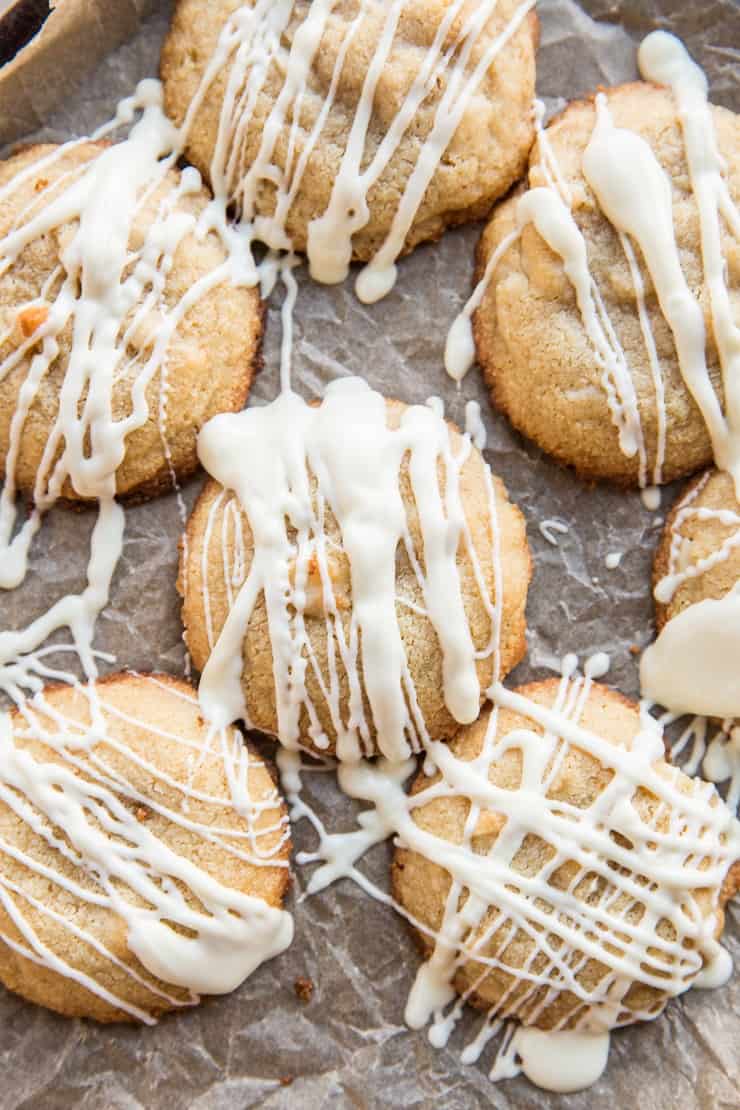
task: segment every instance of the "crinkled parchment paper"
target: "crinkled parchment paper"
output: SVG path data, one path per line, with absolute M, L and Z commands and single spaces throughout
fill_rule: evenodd
M 0 82 L 0 143 L 9 142 L 43 125 L 49 114 L 73 92 L 80 81 L 107 53 L 134 34 L 143 18 L 157 7 L 156 0 L 113 0 L 114 16 L 109 11 L 111 5 L 99 0 L 49 0 L 49 14 L 40 32 L 33 36 L 4 68 Z M 22 6 L 22 0 L 5 0 L 0 6 L 0 14 Z
M 462 1067 L 458 1054 L 479 1020 L 471 1013 L 443 1052 L 404 1028 L 401 1015 L 419 960 L 403 922 L 347 881 L 298 905 L 305 876 L 297 873 L 292 900 L 297 938 L 288 953 L 261 969 L 235 995 L 207 1002 L 197 1011 L 165 1020 L 154 1030 L 66 1022 L 0 991 L 0 1107 L 107 1108 L 345 1107 L 546 1108 L 624 1108 L 728 1110 L 740 1106 L 740 974 L 722 992 L 690 992 L 653 1023 L 615 1034 L 608 1071 L 595 1087 L 579 1096 L 547 1096 L 520 1079 L 493 1086 L 484 1066 Z M 323 289 L 302 278 L 296 318 L 295 381 L 307 397 L 319 396 L 328 380 L 360 372 L 380 391 L 415 403 L 439 394 L 453 419 L 462 420 L 467 399 L 480 400 L 489 436 L 488 459 L 526 515 L 536 565 L 529 607 L 530 655 L 513 680 L 545 674 L 565 652 L 607 651 L 613 659 L 608 680 L 627 694 L 637 694 L 637 664 L 629 649 L 651 639 L 650 561 L 665 509 L 649 515 L 637 495 L 583 485 L 512 433 L 504 419 L 491 412 L 478 370 L 472 371 L 459 394 L 441 368 L 445 332 L 469 292 L 477 227 L 449 233 L 440 244 L 420 249 L 401 264 L 397 289 L 372 309 L 357 303 L 350 285 Z M 740 8 L 735 0 L 594 0 L 584 6 L 603 22 L 597 25 L 571 0 L 541 0 L 542 44 L 539 61 L 539 90 L 553 110 L 574 94 L 635 77 L 635 42 L 656 25 L 678 30 L 710 74 L 714 99 L 740 110 Z M 126 543 L 109 610 L 100 623 L 98 646 L 117 655 L 118 666 L 182 671 L 183 657 L 175 580 L 180 519 L 172 496 L 129 511 Z M 57 138 L 84 133 L 103 121 L 139 78 L 156 73 L 159 45 L 167 24 L 169 3 L 155 1 L 135 37 L 103 62 L 93 76 L 47 120 L 43 136 Z M 82 587 L 91 515 L 54 512 L 37 543 L 32 576 L 22 590 L 0 598 L 2 626 L 24 624 L 60 594 Z M 349 827 L 353 811 L 328 775 L 310 775 L 316 805 L 333 827 Z M 253 401 L 271 400 L 278 388 L 279 317 L 274 305 L 269 317 L 265 367 L 255 385 Z M 390 849 L 383 845 L 366 862 L 368 873 L 384 884 Z M 727 943 L 740 968 L 740 912 L 730 909 Z M 304 975 L 316 983 L 311 1003 L 298 1002 L 293 982 Z M 549 544 L 538 526 L 554 518 L 569 526 Z M 310 832 L 300 825 L 294 834 L 298 847 L 311 847 Z M 90 5 L 110 20 L 119 0 Z M 607 570 L 604 558 L 622 551 L 619 569 Z M 200 487 L 197 480 L 184 491 L 189 505 Z M 129 20 L 136 5 L 120 2 Z

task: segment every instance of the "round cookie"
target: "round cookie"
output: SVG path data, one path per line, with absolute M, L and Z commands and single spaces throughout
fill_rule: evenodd
M 666 522 L 653 565 L 653 585 L 656 592 L 656 621 L 659 632 L 667 622 L 690 606 L 706 599 L 719 600 L 731 591 L 740 579 L 740 507 L 736 499 L 733 480 L 726 472 L 713 469 L 693 480 L 674 506 Z M 675 588 L 667 590 L 670 596 L 663 595 L 660 584 L 669 585 L 665 580 L 676 575 Z
M 299 128 L 292 128 L 294 101 L 290 99 L 283 118 L 272 117 L 279 126 L 268 174 L 260 176 L 246 206 L 245 215 L 258 218 L 257 236 L 277 248 L 307 251 L 309 223 L 325 214 L 357 117 L 369 72 L 390 18 L 387 3 L 370 2 L 358 27 L 354 24 L 360 10 L 359 0 L 341 0 L 332 9 L 301 91 Z M 483 217 L 521 174 L 533 139 L 532 108 L 538 21 L 533 11 L 522 20 L 483 74 L 446 149 L 433 152 L 438 163 L 405 239 L 405 252 L 424 241 L 438 239 L 446 227 Z M 360 126 L 358 170 L 349 174 L 351 188 L 378 152 L 431 54 L 432 47 L 451 6 L 451 0 L 411 0 L 404 5 L 392 47 L 379 73 L 366 134 Z M 160 62 L 168 114 L 181 125 L 202 81 L 228 19 L 241 7 L 239 0 L 179 0 Z M 352 258 L 370 260 L 387 237 L 425 140 L 429 137 L 449 81 L 449 69 L 438 74 L 423 100 L 393 145 L 390 158 L 367 192 L 367 219 L 352 237 Z M 251 68 L 244 75 L 240 90 L 250 89 L 249 110 L 239 118 L 238 159 L 227 185 L 233 197 L 258 155 L 268 120 L 283 89 L 289 50 L 312 11 L 308 0 L 298 0 L 281 35 L 278 65 L 271 57 L 264 80 L 256 82 Z M 191 121 L 185 153 L 205 176 L 209 177 L 233 60 L 219 68 Z M 466 77 L 523 8 L 519 0 L 499 0 L 469 54 Z M 275 210 L 275 179 L 285 174 L 289 158 L 293 159 L 289 179 L 294 196 L 279 230 L 268 226 Z M 464 5 L 443 39 L 443 51 L 459 39 L 472 5 Z M 300 181 L 292 176 L 303 153 L 310 148 Z M 344 61 L 332 97 L 328 96 L 339 60 Z M 232 126 L 229 153 L 234 150 Z M 251 0 L 245 8 L 262 6 Z
M 186 641 L 196 668 L 202 672 L 253 563 L 254 543 L 250 524 L 236 497 L 212 480 L 206 484 L 190 519 L 182 549 L 179 581 Z M 480 453 L 472 445 L 459 476 L 461 503 L 478 565 L 478 571 L 462 538 L 456 556 L 464 613 L 478 657 L 475 664 L 482 695 L 493 679 L 495 626 L 490 607 L 495 600 L 494 563 L 488 470 Z M 395 566 L 396 618 L 418 711 L 432 739 L 448 739 L 459 727 L 446 704 L 442 653 L 436 631 L 427 613 L 418 577 L 403 543 L 397 549 Z M 506 675 L 525 654 L 525 608 L 531 568 L 525 525 L 519 509 L 509 502 L 503 483 L 493 477 L 497 537 L 500 543 L 503 604 L 500 638 L 500 675 Z M 334 753 L 338 744 L 328 692 L 332 687 L 332 673 L 336 676 L 338 705 L 343 722 L 349 720 L 351 685 L 342 653 L 329 633 L 318 567 L 310 567 L 305 610 L 305 632 L 321 676 L 321 685 L 311 665 L 306 670 L 306 690 L 326 740 L 322 751 Z M 243 642 L 241 683 L 250 726 L 277 736 L 276 680 L 264 592 L 258 598 Z M 351 643 L 352 597 L 349 562 L 340 528 L 327 504 L 324 525 L 329 554 L 328 571 L 346 643 Z M 416 560 L 423 566 L 423 546 L 406 456 L 401 466 L 399 486 Z M 360 659 L 358 673 L 369 729 L 367 754 L 377 754 L 377 730 L 368 704 L 366 679 Z M 408 407 L 397 401 L 385 401 L 387 427 L 398 428 Z M 300 715 L 300 743 L 313 748 L 305 704 Z M 460 432 L 448 424 L 451 447 L 460 450 Z M 316 506 L 316 484 L 313 478 L 311 497 Z
M 740 515 L 733 480 L 728 473 L 713 468 L 690 482 L 668 516 L 653 564 L 653 589 L 658 637 L 642 656 L 641 675 L 644 696 L 679 716 L 688 715 L 675 742 L 678 754 L 692 741 L 690 758 L 694 767 L 699 766 L 704 777 L 716 783 L 728 782 L 727 803 L 735 809 L 740 789 L 740 734 L 737 727 L 737 698 L 731 694 L 736 653 L 731 639 L 735 623 L 731 612 L 719 613 L 708 629 L 701 626 L 702 608 L 693 609 L 703 602 L 731 601 L 740 578 Z M 678 624 L 671 623 L 680 615 L 684 620 Z M 699 618 L 700 625 L 684 624 Z
M 561 258 L 552 251 L 532 224 L 528 224 L 501 257 L 473 321 L 477 352 L 495 406 L 507 415 L 515 427 L 560 462 L 574 467 L 585 479 L 607 479 L 622 485 L 636 485 L 640 477 L 639 456 L 623 454 L 607 399 L 600 368 Z M 618 233 L 603 213 L 584 174 L 583 159 L 597 120 L 594 99 L 572 103 L 549 126 L 531 154 L 527 182 L 529 190 L 547 185 L 554 158 L 572 199 L 572 215 L 585 240 L 591 273 L 626 359 L 636 397 L 646 456 L 645 482 L 654 482 L 660 434 L 658 395 L 640 317 L 638 292 Z M 704 278 L 697 204 L 690 183 L 684 139 L 671 92 L 643 82 L 610 89 L 604 95 L 615 126 L 635 133 L 647 143 L 670 180 L 674 226 L 681 264 L 689 287 L 700 301 L 707 327 L 707 365 L 714 388 L 722 400 L 720 367 L 712 329 L 708 285 Z M 645 314 L 655 343 L 665 395 L 665 456 L 660 481 L 667 482 L 712 463 L 712 447 L 705 423 L 681 376 L 673 334 L 659 307 L 656 293 L 638 246 L 634 257 L 643 277 Z M 724 108 L 711 107 L 719 148 L 725 161 L 727 186 L 736 202 L 740 200 L 740 118 Z M 479 278 L 496 248 L 517 228 L 517 206 L 523 191 L 501 203 L 481 239 L 478 254 Z M 722 245 L 727 262 L 728 283 L 736 314 L 740 312 L 740 250 L 723 222 Z
M 225 990 L 250 973 L 247 965 L 237 967 L 252 946 L 265 959 L 283 949 L 290 938 L 290 918 L 280 910 L 289 882 L 290 837 L 287 813 L 268 766 L 237 730 L 210 739 L 191 685 L 169 676 L 123 674 L 99 681 L 92 689 L 50 686 L 0 724 L 0 982 L 28 1000 L 65 1015 L 104 1021 L 151 1021 L 165 1012 L 195 1003 L 205 984 Z M 154 972 L 172 946 L 173 980 Z M 234 964 L 220 984 L 213 968 L 224 975 L 224 959 Z
M 239 410 L 245 403 L 258 358 L 262 329 L 262 308 L 257 290 L 233 287 L 222 281 L 188 308 L 145 390 L 148 412 L 146 423 L 128 433 L 124 458 L 115 475 L 118 495 L 150 496 L 171 487 L 173 475 L 182 480 L 197 468 L 196 438 L 199 430 L 215 413 Z M 9 451 L 19 433 L 12 433 L 12 422 L 41 343 L 33 344 L 33 334 L 45 324 L 64 277 L 64 258 L 79 225 L 63 216 L 26 245 L 0 277 L 0 477 L 5 477 Z M 159 299 L 142 308 L 151 291 L 145 278 L 140 299 L 124 317 L 118 341 L 126 356 L 119 360 L 112 390 L 112 418 L 120 422 L 132 413 L 134 382 L 151 355 L 162 325 L 162 309 L 174 310 L 199 281 L 218 268 L 226 258 L 216 234 L 199 237 L 189 231 L 178 245 Z M 105 145 L 85 142 L 62 148 L 39 146 L 28 149 L 0 164 L 0 239 L 50 209 L 68 188 L 81 180 L 86 168 L 106 149 Z M 57 337 L 58 353 L 43 376 L 20 431 L 13 471 L 17 490 L 32 497 L 38 470 L 60 410 L 60 397 L 68 371 L 75 315 L 81 310 L 75 307 Z M 197 218 L 210 200 L 205 188 L 173 195 L 181 186 L 181 174 L 172 170 L 135 215 L 129 245 L 131 253 L 141 249 L 163 203 L 172 204 L 174 212 Z M 70 501 L 83 500 L 67 478 L 61 492 Z
M 664 762 L 659 734 L 651 739 L 643 733 L 638 706 L 600 684 L 578 689 L 551 679 L 502 693 L 493 738 L 490 711 L 454 738 L 434 777 L 419 773 L 411 788 L 407 829 L 401 830 L 392 868 L 393 893 L 428 959 L 445 920 L 444 936 L 459 938 L 449 959 L 441 953 L 456 992 L 494 1018 L 511 1019 L 544 1030 L 578 1028 L 596 1032 L 657 1015 L 668 999 L 688 988 L 709 952 L 714 960 L 723 926 L 723 905 L 738 889 L 737 844 L 732 817 L 716 793 Z M 705 814 L 701 870 L 707 869 L 706 889 L 688 874 L 684 884 L 675 881 L 676 853 L 686 832 L 679 815 L 694 814 L 698 804 Z M 446 852 L 460 889 L 459 901 L 446 909 L 452 879 L 444 863 Z M 689 903 L 701 930 L 688 927 L 681 911 Z M 473 796 L 480 808 L 474 826 L 465 833 Z M 691 867 L 694 841 L 683 849 L 681 867 Z M 666 837 L 666 843 L 644 847 L 656 829 Z M 479 899 L 474 916 L 465 908 L 472 897 Z M 562 739 L 575 722 L 581 733 Z M 657 945 L 639 936 L 641 925 Z M 615 968 L 614 957 L 622 956 L 622 969 Z

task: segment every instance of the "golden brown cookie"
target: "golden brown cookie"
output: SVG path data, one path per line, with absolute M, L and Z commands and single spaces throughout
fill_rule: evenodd
M 738 885 L 731 869 L 739 851 L 731 815 L 715 791 L 664 762 L 659 735 L 649 740 L 642 731 L 638 706 L 603 686 L 569 688 L 566 702 L 561 682 L 553 678 L 504 693 L 492 738 L 490 711 L 458 734 L 440 768 L 446 787 L 440 791 L 441 776 L 418 775 L 411 788 L 411 822 L 428 839 L 409 849 L 410 832 L 403 834 L 392 865 L 395 897 L 412 922 L 424 956 L 429 957 L 444 921 L 452 874 L 441 862 L 448 851 L 460 885 L 459 901 L 447 910 L 445 936 L 461 931 L 450 970 L 455 991 L 498 1018 L 510 1018 L 544 1030 L 580 1027 L 596 1031 L 656 1015 L 670 998 L 686 989 L 703 965 L 696 955 L 696 932 L 682 915 L 689 902 L 713 960 L 723 925 L 723 907 Z M 689 876 L 696 860 L 683 818 L 691 823 L 697 806 L 702 808 L 704 846 L 698 870 L 707 872 L 706 889 Z M 464 908 L 474 893 L 483 903 L 471 918 Z M 464 833 L 474 797 L 479 806 L 473 827 Z M 489 774 L 470 763 L 486 751 Z M 675 868 L 685 869 L 685 884 L 675 878 Z M 571 975 L 578 989 L 567 986 Z
M 254 550 L 251 528 L 234 495 L 212 480 L 205 487 L 190 518 L 182 551 L 179 581 L 186 641 L 196 667 L 202 671 L 249 571 Z M 473 447 L 460 472 L 461 501 L 482 577 L 479 581 L 469 552 L 462 538 L 456 559 L 464 607 L 473 642 L 480 655 L 476 667 L 482 692 L 493 678 L 495 635 L 489 605 L 495 599 L 491 512 L 486 464 Z M 396 615 L 419 712 L 432 739 L 451 737 L 458 727 L 445 703 L 442 654 L 436 632 L 426 612 L 418 577 L 404 546 L 399 546 L 396 561 Z M 525 653 L 525 607 L 530 574 L 530 557 L 523 516 L 509 500 L 502 482 L 494 478 L 497 539 L 500 543 L 503 596 L 500 649 L 501 674 L 508 674 Z M 336 751 L 336 735 L 327 698 L 331 667 L 335 667 L 339 685 L 339 704 L 343 721 L 349 717 L 349 681 L 340 649 L 329 634 L 317 564 L 310 567 L 304 622 L 312 653 L 320 671 L 323 688 L 311 666 L 306 669 L 307 692 L 328 741 L 328 751 Z M 260 594 L 244 641 L 242 685 L 251 726 L 277 735 L 276 683 L 264 596 Z M 332 588 L 345 637 L 349 640 L 352 605 L 349 564 L 337 522 L 327 505 L 325 523 Z M 422 543 L 406 458 L 401 467 L 400 488 L 416 559 L 423 563 Z M 397 401 L 387 401 L 387 426 L 397 428 L 407 407 Z M 309 723 L 304 705 L 300 721 L 301 743 L 310 746 Z M 451 445 L 458 451 L 461 443 L 460 433 L 450 425 Z M 370 712 L 371 744 L 377 740 Z M 315 478 L 312 489 L 315 506 Z
M 115 478 L 118 494 L 148 496 L 170 487 L 173 474 L 183 479 L 197 467 L 196 440 L 198 431 L 215 413 L 239 410 L 245 403 L 258 357 L 262 328 L 262 310 L 257 290 L 231 287 L 224 279 L 198 299 L 186 312 L 146 388 L 147 422 L 128 433 L 125 456 Z M 64 258 L 77 229 L 77 221 L 59 220 L 24 247 L 0 277 L 0 362 L 4 373 L 0 398 L 0 478 L 5 476 L 9 448 L 16 443 L 10 432 L 25 382 L 29 380 L 33 358 L 41 346 L 32 344 L 34 333 L 44 326 L 65 274 Z M 134 383 L 150 357 L 162 325 L 162 312 L 175 309 L 200 279 L 217 269 L 226 258 L 216 234 L 199 237 L 189 231 L 177 248 L 159 299 L 150 299 L 150 288 L 144 280 L 140 300 L 122 321 L 117 345 L 126 355 L 119 360 L 112 392 L 114 420 L 121 421 L 132 412 Z M 51 162 L 54 146 L 32 147 L 0 164 L 0 209 L 0 237 L 40 216 L 83 175 L 83 171 L 105 147 L 89 142 L 63 149 Z M 60 395 L 67 375 L 75 319 L 74 312 L 57 337 L 59 349 L 41 380 L 20 432 L 14 475 L 19 492 L 32 496 L 42 457 L 59 412 Z M 132 228 L 129 250 L 140 250 L 163 202 L 173 202 L 172 192 L 180 186 L 180 175 L 173 169 L 139 209 Z M 205 189 L 198 189 L 174 199 L 174 211 L 197 217 L 209 201 Z M 61 490 L 64 499 L 82 500 L 68 479 Z M 28 170 L 45 159 L 37 174 Z M 25 343 L 25 354 L 16 354 Z
M 464 71 L 469 76 L 514 18 L 517 26 L 483 74 L 446 149 L 435 156 L 440 159 L 404 242 L 406 252 L 422 241 L 438 239 L 446 227 L 482 217 L 521 174 L 533 137 L 531 110 L 534 90 L 537 19 L 533 12 L 518 21 L 522 6 L 517 0 L 500 0 L 473 46 Z M 274 215 L 276 184 L 292 158 L 289 182 L 296 191 L 282 225 L 295 250 L 306 251 L 309 224 L 325 212 L 357 117 L 369 71 L 391 16 L 388 4 L 380 0 L 364 5 L 364 15 L 358 26 L 359 0 L 341 0 L 331 11 L 301 94 L 298 128 L 294 128 L 295 102 L 289 95 L 286 112 L 271 117 L 279 129 L 268 173 L 261 177 L 247 207 L 250 218 Z M 381 67 L 366 135 L 360 135 L 361 169 L 365 170 L 386 140 L 416 80 L 432 58 L 431 49 L 450 8 L 452 0 L 412 0 L 404 5 L 391 50 Z M 179 0 L 160 62 L 168 114 L 180 125 L 200 86 L 228 19 L 242 7 L 242 26 L 247 26 L 250 8 L 270 6 L 230 0 Z M 369 189 L 367 222 L 352 237 L 353 258 L 368 261 L 386 239 L 420 152 L 430 134 L 453 71 L 449 67 L 431 80 L 429 91 L 391 149 L 391 157 Z M 239 109 L 224 129 L 235 162 L 228 183 L 230 195 L 237 195 L 244 176 L 256 160 L 268 121 L 284 88 L 289 52 L 313 8 L 308 0 L 298 0 L 284 28 L 275 12 L 270 13 L 281 35 L 277 61 L 270 57 L 264 79 L 248 65 L 239 82 Z M 217 71 L 194 115 L 188 136 L 187 157 L 209 178 L 228 82 L 234 78 L 232 58 Z M 462 38 L 463 25 L 475 14 L 475 5 L 466 2 L 443 36 L 442 52 Z M 311 149 L 299 181 L 292 174 L 307 148 Z M 252 43 L 260 37 L 251 33 L 241 37 Z M 261 15 L 260 31 L 264 37 L 266 15 Z M 253 56 L 263 58 L 261 45 L 256 46 Z M 329 96 L 336 71 L 335 95 Z M 267 234 L 264 225 L 256 237 Z
M 286 926 L 281 908 L 289 880 L 290 837 L 287 814 L 268 766 L 238 731 L 210 738 L 191 685 L 168 676 L 121 674 L 98 682 L 92 691 L 54 685 L 12 715 L 0 734 L 0 982 L 23 997 L 65 1015 L 105 1021 L 148 1021 L 167 1011 L 193 1004 L 205 986 L 226 990 L 231 970 L 220 981 L 211 971 L 225 959 L 237 966 L 240 952 L 248 952 L 250 943 L 269 956 L 270 931 Z M 174 981 L 151 970 L 174 941 Z
M 659 631 L 671 619 L 690 606 L 706 599 L 719 600 L 732 590 L 740 579 L 740 506 L 737 502 L 732 478 L 725 472 L 712 469 L 692 481 L 676 503 L 667 519 L 655 557 L 653 569 L 653 585 L 661 596 L 660 585 L 670 576 L 678 575 L 671 596 L 662 600 L 656 597 L 656 620 Z
M 473 321 L 477 351 L 494 404 L 509 417 L 514 426 L 556 459 L 588 479 L 609 479 L 621 485 L 636 485 L 640 476 L 639 456 L 628 457 L 622 452 L 595 353 L 561 260 L 530 223 L 502 256 Z M 585 240 L 590 269 L 614 333 L 625 356 L 634 387 L 645 449 L 646 483 L 655 481 L 660 407 L 638 305 L 637 287 L 618 233 L 605 216 L 584 176 L 583 157 L 597 123 L 594 99 L 573 102 L 545 131 L 545 140 L 558 171 L 571 196 L 573 217 Z M 690 289 L 699 298 L 707 325 L 707 363 L 713 386 L 722 400 L 718 357 L 712 331 L 708 287 L 704 276 L 697 205 L 690 183 L 683 135 L 671 92 L 643 82 L 606 90 L 606 100 L 615 126 L 634 132 L 647 142 L 670 180 L 675 233 L 683 270 Z M 672 332 L 662 313 L 639 247 L 635 258 L 644 284 L 646 318 L 655 343 L 665 395 L 665 459 L 659 479 L 667 483 L 713 461 L 708 429 L 681 375 Z M 740 201 L 740 118 L 724 108 L 711 108 L 719 148 L 726 164 L 726 182 L 735 201 Z M 481 240 L 478 253 L 478 276 L 507 234 L 516 230 L 519 193 L 499 205 Z M 723 223 L 722 246 L 727 261 L 728 285 L 736 314 L 740 313 L 740 249 Z M 531 156 L 526 186 L 532 189 L 548 184 L 542 142 L 537 142 Z
M 701 610 L 689 613 L 698 603 L 728 601 L 740 578 L 740 515 L 733 480 L 727 472 L 711 469 L 690 482 L 668 516 L 653 562 L 653 588 L 658 639 L 644 654 L 641 669 L 643 694 L 678 715 L 687 714 L 676 740 L 678 753 L 686 751 L 694 767 L 700 766 L 702 775 L 713 782 L 728 782 L 728 804 L 736 808 L 740 786 L 740 743 L 731 690 L 735 654 L 731 643 L 719 642 L 724 633 L 731 636 L 734 624 L 731 612 L 715 616 L 716 626 L 708 631 L 696 625 L 680 635 L 681 624 L 665 630 L 672 620 L 686 613 L 685 620 L 701 615 Z M 669 640 L 675 631 L 679 638 Z

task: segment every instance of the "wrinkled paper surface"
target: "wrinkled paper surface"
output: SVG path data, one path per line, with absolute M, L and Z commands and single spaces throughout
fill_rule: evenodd
M 608 1070 L 595 1087 L 577 1096 L 549 1096 L 520 1078 L 494 1086 L 487 1078 L 491 1048 L 478 1065 L 464 1068 L 458 1056 L 481 1020 L 471 1012 L 442 1052 L 403 1026 L 404 1006 L 419 960 L 403 920 L 346 881 L 298 905 L 307 875 L 297 872 L 290 904 L 297 923 L 293 948 L 257 972 L 235 995 L 206 1002 L 199 1010 L 165 1019 L 153 1030 L 68 1022 L 0 991 L 0 1107 L 58 1110 L 65 1107 L 221 1110 L 234 1107 L 492 1107 L 515 1110 L 627 1108 L 725 1110 L 740 1106 L 740 976 L 718 993 L 691 991 L 652 1023 L 614 1034 Z M 376 389 L 412 403 L 441 395 L 451 418 L 461 422 L 467 399 L 480 401 L 489 437 L 487 457 L 526 516 L 535 569 L 529 604 L 529 657 L 510 682 L 547 674 L 565 652 L 608 651 L 613 661 L 607 680 L 629 695 L 638 693 L 637 662 L 629 646 L 644 646 L 652 637 L 650 557 L 674 491 L 666 492 L 661 512 L 648 514 L 636 494 L 585 486 L 512 433 L 505 419 L 491 411 L 477 368 L 456 392 L 441 363 L 447 329 L 469 293 L 478 227 L 453 232 L 400 263 L 398 287 L 386 300 L 369 309 L 355 299 L 350 282 L 338 288 L 312 286 L 302 271 L 294 354 L 294 382 L 307 397 L 320 396 L 327 382 L 342 374 L 362 373 Z M 740 9 L 735 0 L 592 0 L 584 6 L 604 23 L 596 24 L 571 0 L 542 0 L 538 90 L 553 111 L 574 95 L 635 77 L 635 43 L 656 25 L 681 33 L 711 78 L 713 99 L 740 111 Z M 116 654 L 119 668 L 159 669 L 182 673 L 184 659 L 175 582 L 180 517 L 174 495 L 128 511 L 126 542 L 109 609 L 99 624 L 98 647 Z M 88 132 L 102 122 L 141 77 L 154 75 L 171 5 L 156 1 L 119 6 L 129 22 L 134 9 L 150 11 L 136 35 L 102 64 L 47 122 L 42 137 L 60 139 Z M 22 590 L 0 597 L 0 623 L 21 627 L 64 592 L 82 589 L 93 515 L 53 512 L 36 544 L 32 573 Z M 355 809 L 337 790 L 330 773 L 305 776 L 316 806 L 332 828 L 350 828 Z M 252 401 L 265 402 L 278 392 L 279 315 L 275 304 L 270 312 L 263 370 L 255 384 Z M 385 844 L 365 861 L 367 873 L 385 885 L 391 848 Z M 740 968 L 740 907 L 730 908 L 726 943 Z M 310 977 L 316 988 L 309 1004 L 298 1001 L 293 987 L 297 977 Z M 538 526 L 555 518 L 569 527 L 552 546 Z M 90 3 L 98 20 L 116 20 L 119 3 Z M 313 848 L 313 837 L 304 823 L 294 831 L 298 848 Z M 604 558 L 622 551 L 619 569 L 607 570 Z M 183 491 L 190 506 L 201 484 L 196 479 Z M 52 89 L 58 76 L 49 65 L 44 77 Z

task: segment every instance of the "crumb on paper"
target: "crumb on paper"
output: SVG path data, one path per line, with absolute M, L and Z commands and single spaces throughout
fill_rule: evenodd
M 300 1001 L 307 1004 L 311 1001 L 314 991 L 314 983 L 309 977 L 299 977 L 294 984 L 295 993 Z

